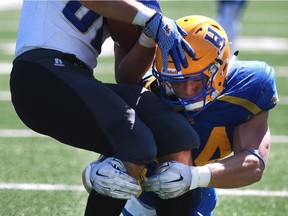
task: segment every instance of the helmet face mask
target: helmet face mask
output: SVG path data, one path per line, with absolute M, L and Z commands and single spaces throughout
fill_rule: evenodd
M 152 68 L 153 75 L 157 78 L 160 85 L 160 96 L 167 104 L 177 109 L 181 108 L 187 111 L 192 111 L 194 112 L 186 115 L 194 115 L 205 109 L 212 102 L 216 100 L 223 90 L 225 86 L 225 81 L 227 74 L 227 67 L 230 57 L 230 49 L 227 36 L 223 28 L 215 21 L 207 17 L 194 15 L 196 16 L 189 16 L 178 19 L 177 24 L 185 30 L 188 34 L 185 38 L 194 50 L 196 55 L 194 59 L 192 59 L 186 56 L 189 64 L 187 68 L 182 68 L 182 71 L 177 71 L 173 63 L 172 59 L 169 59 L 168 70 L 163 72 L 162 67 L 162 59 L 160 49 L 157 49 L 155 61 Z M 185 98 L 181 97 L 173 88 L 176 84 L 183 85 L 187 82 L 192 83 L 202 81 L 202 87 L 197 87 L 202 90 Z

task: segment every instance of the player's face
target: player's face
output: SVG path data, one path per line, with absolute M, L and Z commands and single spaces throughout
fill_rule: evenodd
M 176 96 L 180 99 L 186 99 L 190 98 L 199 93 L 203 91 L 203 86 L 202 79 L 198 79 L 200 80 L 188 80 L 184 82 L 175 82 L 171 83 L 173 89 Z M 206 78 L 205 80 L 205 84 L 207 82 Z

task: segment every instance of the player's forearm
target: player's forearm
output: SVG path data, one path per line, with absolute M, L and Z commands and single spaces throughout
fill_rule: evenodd
M 89 9 L 98 13 L 105 17 L 116 20 L 128 23 L 132 23 L 134 20 L 139 11 L 143 11 L 142 9 L 145 8 L 143 13 L 144 13 L 144 16 L 140 16 L 140 24 L 138 18 L 138 23 L 133 23 L 139 25 L 144 26 L 146 22 L 155 12 L 154 10 L 150 9 L 149 9 L 140 3 L 134 0 L 120 0 L 116 1 L 106 0 L 97 1 L 85 0 L 80 0 L 80 3 Z
M 224 188 L 234 188 L 246 186 L 254 183 L 258 181 L 262 178 L 263 170 L 264 172 L 264 167 L 261 161 L 255 156 L 246 152 L 243 152 L 236 155 L 238 156 L 233 156 L 222 161 L 206 165 L 208 166 L 211 172 L 211 180 L 207 187 Z
M 206 165 L 210 168 L 212 175 L 209 187 L 226 188 L 240 187 L 249 185 L 258 181 L 261 179 L 265 168 L 265 164 L 268 158 L 269 151 L 271 143 L 271 137 L 268 125 L 268 112 L 263 111 L 252 118 L 248 121 L 236 127 L 234 134 L 233 141 L 234 151 L 234 155 L 216 163 Z
M 130 1 L 98 1 L 80 0 L 81 5 L 82 4 L 89 9 L 94 11 L 106 17 L 117 20 L 131 23 L 137 13 L 137 8 L 130 4 Z
M 139 44 L 136 44 L 123 59 L 119 60 L 117 57 L 117 61 L 115 63 L 115 78 L 117 83 L 129 83 L 138 84 L 143 76 L 148 70 L 150 67 L 152 63 L 155 51 L 155 47 L 151 48 L 144 47 Z

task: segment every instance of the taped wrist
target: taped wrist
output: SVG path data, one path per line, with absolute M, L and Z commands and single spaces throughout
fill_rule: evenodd
M 190 188 L 189 186 L 189 190 L 196 189 L 194 188 L 201 187 L 207 187 L 210 182 L 211 178 L 211 173 L 210 169 L 206 166 L 197 166 L 199 167 L 194 166 L 190 166 L 192 178 Z
M 152 37 L 148 37 L 144 32 L 142 32 L 138 40 L 139 44 L 145 47 L 150 48 L 155 47 L 156 45 L 156 44 L 153 38 Z
M 138 11 L 132 22 L 132 24 L 141 26 L 145 26 L 146 22 L 156 13 L 156 11 L 143 5 L 142 6 Z

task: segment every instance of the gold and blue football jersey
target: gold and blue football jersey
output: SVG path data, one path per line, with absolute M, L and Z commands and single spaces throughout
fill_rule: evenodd
M 256 61 L 235 61 L 230 72 L 229 73 L 226 82 L 226 87 L 216 101 L 208 105 L 206 109 L 191 118 L 187 117 L 187 120 L 200 136 L 200 148 L 192 150 L 192 157 L 196 166 L 207 164 L 223 158 L 229 155 L 233 150 L 233 132 L 235 127 L 245 122 L 262 111 L 271 109 L 278 103 L 278 98 L 275 80 L 275 73 L 273 68 L 264 62 Z M 154 83 L 150 80 L 149 86 L 145 86 L 157 94 L 157 88 L 155 88 L 156 79 Z M 185 115 L 184 110 L 182 115 Z

